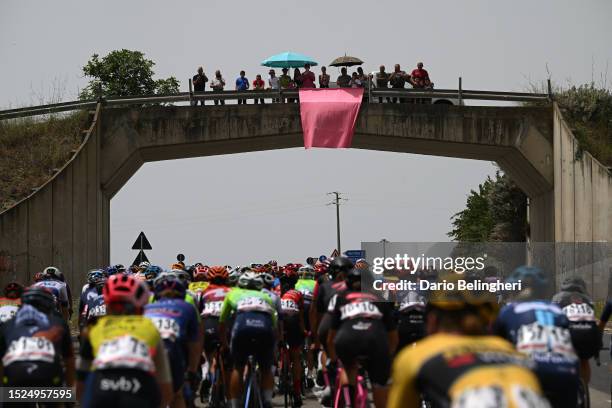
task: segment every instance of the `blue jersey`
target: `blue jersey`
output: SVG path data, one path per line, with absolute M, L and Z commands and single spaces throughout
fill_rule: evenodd
M 569 329 L 569 320 L 559 307 L 549 302 L 541 301 L 528 301 L 530 302 L 511 303 L 502 308 L 494 326 L 494 331 L 514 344 L 518 351 L 528 355 L 536 362 L 536 370 L 542 371 L 555 370 L 572 371 L 577 370 L 578 364 Z
M 173 372 L 184 373 L 186 368 L 187 356 L 187 343 L 198 341 L 199 327 L 199 322 L 197 313 L 195 308 L 190 304 L 181 299 L 161 299 L 145 306 L 144 315 L 153 321 L 158 330 L 166 348 Z

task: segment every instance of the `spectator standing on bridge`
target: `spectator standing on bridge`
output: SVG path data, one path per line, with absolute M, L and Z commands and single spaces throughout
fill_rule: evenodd
M 245 76 L 245 71 L 241 70 L 243 71 L 240 71 L 240 76 L 236 79 L 235 88 L 236 91 L 245 91 L 249 89 L 249 81 Z M 238 99 L 238 104 L 246 104 L 247 102 L 246 98 L 242 99 Z
M 253 82 L 253 90 L 256 91 L 263 91 L 265 88 L 265 84 L 261 77 L 262 76 L 258 74 Z M 257 105 L 259 100 L 261 104 L 265 103 L 263 98 L 255 98 L 254 101 L 255 105 L 256 103 Z
M 205 85 L 208 79 L 204 73 L 201 65 L 198 69 L 197 74 L 193 76 L 192 80 L 194 92 L 197 93 L 203 93 L 205 90 Z M 197 99 L 191 102 L 193 106 L 197 106 L 198 101 Z M 204 106 L 205 102 L 202 98 L 201 105 Z
M 225 80 L 222 77 L 220 70 L 215 71 L 215 78 L 211 81 L 210 85 L 213 90 L 213 92 L 217 92 L 219 93 L 223 92 L 225 84 Z M 214 105 L 225 105 L 225 101 L 222 99 L 215 99 L 214 103 L 216 104 Z
M 280 77 L 279 78 L 279 83 L 282 91 L 283 90 L 291 89 L 292 85 L 292 80 L 290 76 L 288 74 L 288 68 L 282 68 L 282 73 Z
M 414 88 L 420 89 L 431 88 L 433 87 L 433 83 L 430 80 L 428 72 L 423 68 L 423 63 L 418 61 L 417 68 L 412 71 L 410 81 Z
M 319 76 L 319 87 L 322 88 L 329 88 L 330 77 L 326 72 L 326 67 L 322 65 L 321 69 L 321 73 Z
M 347 68 L 342 66 L 341 70 L 341 74 L 337 79 L 336 84 L 337 82 L 338 87 L 345 88 L 351 87 L 350 86 L 351 78 L 352 77 L 347 74 Z
M 353 72 L 351 78 L 350 83 L 350 87 L 353 88 L 362 88 L 365 86 L 364 85 L 357 72 Z
M 270 69 L 269 73 L 268 84 L 270 88 L 274 93 L 278 92 L 280 88 L 279 79 L 276 75 L 274 70 Z M 280 98 L 273 98 L 271 102 L 276 103 L 280 102 Z
M 376 73 L 375 78 L 375 83 L 377 88 L 387 89 L 388 87 L 390 75 L 385 71 L 385 67 L 386 66 L 382 65 L 379 68 L 379 72 Z M 379 103 L 383 103 L 383 98 L 379 96 Z M 390 96 L 385 99 L 387 102 L 391 102 Z
M 405 83 L 409 80 L 409 76 L 406 72 L 401 70 L 400 64 L 395 64 L 394 71 L 389 77 L 389 81 L 393 89 L 404 89 Z M 406 98 L 399 98 L 399 103 L 406 103 Z M 398 99 L 397 97 L 393 97 L 393 103 L 396 103 Z
M 301 82 L 302 80 L 301 88 L 316 88 L 315 82 L 316 80 L 315 74 L 311 71 L 310 70 L 310 64 L 305 64 L 304 68 L 305 70 L 303 74 L 301 76 Z

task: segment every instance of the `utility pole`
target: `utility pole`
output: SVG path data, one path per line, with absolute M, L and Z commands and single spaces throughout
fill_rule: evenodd
M 343 253 L 342 252 L 341 249 L 340 216 L 340 200 L 343 199 L 339 196 L 343 193 L 337 192 L 330 192 L 332 193 L 328 193 L 328 195 L 333 195 L 335 196 L 334 200 L 330 203 L 327 205 L 332 205 L 332 204 L 336 205 L 337 230 L 337 249 L 339 254 Z

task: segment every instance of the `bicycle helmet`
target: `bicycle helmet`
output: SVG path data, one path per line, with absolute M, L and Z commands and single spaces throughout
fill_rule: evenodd
M 42 273 L 43 275 L 43 279 L 63 280 L 63 275 L 61 271 L 56 267 L 52 266 L 48 266 L 50 267 L 45 268 Z
M 171 270 L 183 270 L 184 272 L 185 267 L 184 263 L 180 262 L 176 263 L 173 263 L 170 267 Z
M 208 269 L 207 267 L 202 265 L 198 265 L 193 272 L 193 278 L 192 280 L 196 282 L 206 281 L 207 279 Z
M 260 274 L 262 279 L 265 286 L 269 288 L 270 287 L 273 285 L 275 278 L 271 273 L 265 272 L 267 273 L 264 273 Z
M 263 286 L 263 280 L 261 274 L 251 271 L 247 271 L 240 276 L 238 280 L 238 286 L 242 288 L 260 290 Z
M 210 282 L 224 282 L 228 279 L 229 275 L 229 274 L 225 266 L 211 266 L 208 270 L 207 277 Z
M 117 274 L 110 277 L 106 282 L 103 291 L 104 302 L 110 310 L 122 311 L 125 305 L 128 305 L 135 309 L 133 312 L 140 313 L 145 304 L 148 302 L 149 294 L 148 288 L 144 282 L 140 282 L 132 276 L 128 275 L 121 275 Z M 128 308 L 127 312 L 132 312 Z
M 154 289 L 156 297 L 169 297 L 183 299 L 186 293 L 186 287 L 184 283 L 174 276 L 169 274 L 163 274 L 155 280 L 154 283 Z
M 336 257 L 332 259 L 330 263 L 328 268 L 328 272 L 331 276 L 335 278 L 339 273 L 346 273 L 352 269 L 353 269 L 354 265 L 352 261 L 349 258 L 340 256 L 341 257 Z
M 144 271 L 144 275 L 147 280 L 151 280 L 156 278 L 162 272 L 162 268 L 156 265 L 151 265 Z
M 230 286 L 236 285 L 241 274 L 241 267 L 237 266 L 239 267 L 234 268 L 229 274 L 227 282 Z
M 4 296 L 7 298 L 12 299 L 16 299 L 20 298 L 24 291 L 24 286 L 17 282 L 10 282 L 5 286 L 4 291 Z
M 99 269 L 93 269 L 88 272 L 87 277 L 87 281 L 90 286 L 94 286 L 100 281 L 105 281 L 106 279 L 106 274 L 103 270 Z
M 105 271 L 106 271 L 107 276 L 111 276 L 115 274 L 119 273 L 118 267 L 110 265 L 112 266 L 108 266 Z
M 122 264 L 118 264 L 114 265 L 114 267 L 117 271 L 119 273 L 125 273 L 126 271 L 126 269 L 124 265 Z
M 506 280 L 506 282 L 511 283 L 516 283 L 521 280 L 523 288 L 531 287 L 538 292 L 545 291 L 549 282 L 541 268 L 529 266 L 524 265 L 519 267 L 515 269 L 512 273 Z
M 314 279 L 315 275 L 315 271 L 313 267 L 309 265 L 307 265 L 299 268 L 297 272 L 298 272 L 299 277 L 302 279 L 306 279 L 310 280 Z
M 191 277 L 188 272 L 185 271 L 181 269 L 174 269 L 170 271 L 170 274 L 174 275 L 176 277 L 187 286 L 191 281 Z
M 47 314 L 52 312 L 56 307 L 55 298 L 50 290 L 40 286 L 30 286 L 24 290 L 21 296 L 21 300 L 22 304 L 26 304 L 30 305 L 34 307 L 38 310 L 42 312 Z
M 462 290 L 458 290 L 458 281 L 465 278 L 459 274 L 453 274 L 443 279 L 448 283 L 453 283 L 453 289 L 439 289 L 431 292 L 431 296 L 427 305 L 428 310 L 435 309 L 452 312 L 453 311 L 470 311 L 476 313 L 488 324 L 493 322 L 497 315 L 498 309 L 498 305 L 497 300 L 493 293 L 488 291 Z

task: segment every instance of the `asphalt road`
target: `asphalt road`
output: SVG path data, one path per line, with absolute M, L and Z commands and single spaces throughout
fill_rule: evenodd
M 610 344 L 612 335 L 612 331 L 607 331 L 604 337 L 604 349 L 600 353 L 601 366 L 597 366 L 593 360 L 591 360 L 591 366 L 592 374 L 590 387 L 591 407 L 596 408 L 608 408 L 612 407 L 612 362 L 610 358 Z

